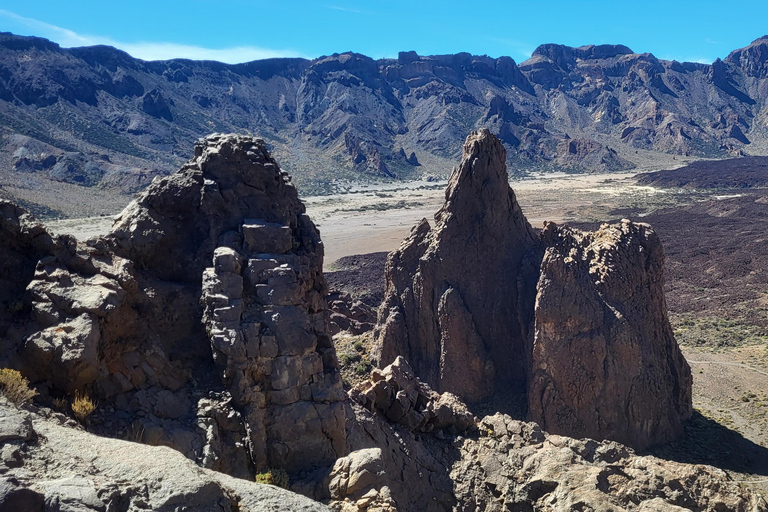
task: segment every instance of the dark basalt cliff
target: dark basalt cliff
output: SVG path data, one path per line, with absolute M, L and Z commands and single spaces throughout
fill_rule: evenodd
M 107 46 L 64 49 L 46 40 L 0 33 L 0 129 L 3 133 L 0 162 L 5 178 L 23 172 L 87 186 L 100 185 L 130 192 L 145 186 L 155 174 L 167 174 L 182 162 L 179 157 L 194 140 L 213 131 L 255 133 L 264 138 L 305 192 L 328 191 L 332 179 L 358 176 L 403 177 L 441 173 L 460 152 L 465 133 L 485 126 L 500 137 L 507 149 L 508 161 L 520 170 L 531 168 L 606 171 L 630 168 L 637 148 L 682 155 L 718 157 L 759 152 L 765 139 L 768 39 L 762 38 L 710 65 L 661 60 L 650 54 L 636 54 L 623 45 L 603 45 L 575 48 L 553 44 L 541 45 L 526 62 L 466 54 L 426 56 L 404 51 L 397 59 L 374 59 L 351 52 L 314 59 L 271 59 L 235 65 L 206 61 L 177 60 L 146 62 Z

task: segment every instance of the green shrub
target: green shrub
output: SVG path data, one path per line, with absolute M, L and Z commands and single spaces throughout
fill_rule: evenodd
M 281 468 L 270 468 L 265 471 L 257 474 L 255 479 L 257 483 L 272 485 L 286 489 L 288 489 L 289 483 L 289 477 L 286 471 Z

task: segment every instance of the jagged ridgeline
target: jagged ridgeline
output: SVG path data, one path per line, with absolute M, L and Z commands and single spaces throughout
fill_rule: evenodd
M 661 60 L 650 54 L 637 54 L 621 44 L 574 48 L 553 44 L 541 45 L 526 62 L 466 54 L 423 56 L 404 51 L 397 59 L 374 59 L 352 52 L 313 59 L 270 59 L 235 65 L 185 60 L 146 62 L 107 46 L 64 49 L 46 40 L 3 33 L 0 37 L 0 120 L 3 133 L 0 168 L 83 185 L 97 185 L 131 193 L 147 185 L 155 174 L 167 174 L 179 166 L 193 141 L 213 131 L 253 133 L 264 138 L 304 193 L 328 191 L 333 179 L 361 177 L 413 177 L 423 174 L 447 174 L 469 131 L 486 126 L 501 138 L 515 172 L 533 168 L 598 171 L 629 169 L 645 158 L 643 151 L 710 157 L 757 153 L 765 144 L 768 39 L 762 38 L 710 65 Z
M 640 447 L 675 436 L 690 411 L 690 373 L 669 331 L 661 285 L 661 247 L 648 226 L 623 222 L 589 234 L 550 225 L 540 234 L 530 229 L 507 182 L 504 147 L 488 130 L 471 134 L 433 228 L 423 221 L 387 263 L 389 285 L 379 328 L 382 367 L 347 395 L 342 388 L 333 341 L 329 334 L 328 290 L 322 272 L 323 244 L 293 185 L 258 138 L 213 134 L 195 144 L 194 157 L 172 175 L 155 181 L 118 216 L 109 234 L 82 243 L 67 235 L 54 235 L 21 207 L 0 201 L 0 366 L 18 369 L 37 391 L 34 403 L 18 408 L 0 396 L 0 509 L 44 511 L 56 504 L 61 510 L 123 510 L 192 511 L 328 510 L 322 504 L 253 482 L 255 478 L 280 483 L 335 510 L 409 511 L 583 509 L 670 509 L 766 511 L 765 503 L 715 469 L 641 457 L 615 439 Z M 527 397 L 532 423 L 499 412 L 479 419 L 467 403 L 511 392 Z M 72 397 L 89 396 L 96 408 L 80 428 L 68 412 Z M 578 440 L 544 431 L 596 438 Z

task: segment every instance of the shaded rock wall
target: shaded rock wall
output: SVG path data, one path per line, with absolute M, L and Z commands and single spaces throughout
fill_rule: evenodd
M 417 375 L 439 392 L 450 391 L 470 401 L 483 400 L 493 394 L 496 386 L 521 387 L 525 381 L 524 347 L 529 323 L 526 313 L 532 310 L 532 295 L 519 285 L 532 275 L 524 260 L 535 246 L 534 235 L 509 186 L 505 163 L 506 153 L 500 141 L 485 129 L 468 136 L 460 166 L 455 169 L 446 192 L 446 203 L 436 214 L 433 228 L 424 218 L 397 251 L 390 254 L 386 266 L 387 291 L 379 315 L 377 357 L 380 367 L 388 365 L 399 355 L 403 355 L 413 367 Z

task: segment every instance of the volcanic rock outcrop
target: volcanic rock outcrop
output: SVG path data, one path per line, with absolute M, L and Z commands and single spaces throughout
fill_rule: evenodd
M 616 225 L 604 225 L 594 234 L 547 224 L 542 234 L 545 249 L 537 291 L 533 352 L 528 387 L 529 417 L 550 433 L 616 440 L 639 449 L 672 439 L 683 431 L 683 423 L 692 413 L 690 369 L 676 343 L 667 316 L 663 288 L 663 251 L 658 237 L 648 225 L 624 221 Z
M 479 402 L 499 392 L 528 405 L 528 416 L 553 433 L 618 440 L 641 449 L 677 436 L 692 412 L 690 371 L 672 335 L 663 294 L 663 251 L 650 226 L 625 222 L 590 234 L 549 225 L 540 236 L 533 233 L 509 186 L 502 143 L 485 129 L 468 136 L 462 161 L 451 177 L 444 206 L 436 213 L 434 228 L 424 219 L 396 251 L 390 254 L 386 266 L 387 292 L 378 317 L 376 349 L 380 368 L 402 355 L 411 363 L 416 374 L 440 392 L 451 392 L 470 402 Z
M 25 257 L 40 260 L 32 277 L 24 259 L 15 264 L 21 271 L 14 294 L 26 288 L 27 318 L 18 317 L 18 326 L 9 329 L 8 343 L 18 353 L 23 371 L 46 397 L 55 398 L 85 390 L 112 411 L 100 421 L 114 431 L 171 446 L 209 467 L 247 478 L 265 467 L 281 467 L 293 472 L 330 464 L 345 453 L 345 411 L 335 352 L 328 332 L 327 287 L 321 273 L 323 245 L 293 186 L 268 153 L 262 140 L 232 135 L 211 135 L 195 145 L 195 157 L 173 175 L 156 181 L 118 216 L 110 234 L 78 245 L 71 237 L 55 238 L 14 210 L 2 218 L 16 244 L 32 246 Z M 14 256 L 14 244 L 4 244 L 3 258 Z
M 439 392 L 450 391 L 469 401 L 480 401 L 492 395 L 497 386 L 522 388 L 525 381 L 524 346 L 530 321 L 524 313 L 532 309 L 532 294 L 525 295 L 525 280 L 535 280 L 534 268 L 523 261 L 536 246 L 535 235 L 523 214 L 509 185 L 505 162 L 506 153 L 500 141 L 486 130 L 468 136 L 464 149 L 464 158 L 451 177 L 446 194 L 446 204 L 436 213 L 434 228 L 424 218 L 397 251 L 390 254 L 386 266 L 387 291 L 379 315 L 377 358 L 381 367 L 388 365 L 399 355 L 404 356 L 419 377 Z
M 430 432 L 436 429 L 440 430 L 444 429 L 456 433 L 473 429 L 476 422 L 474 416 L 467 410 L 466 406 L 450 393 L 439 394 L 435 392 L 417 378 L 406 361 L 400 355 L 393 363 L 382 370 L 374 369 L 369 380 L 353 388 L 350 394 L 351 398 L 370 410 L 386 416 L 390 421 L 403 425 L 409 430 L 417 432 Z

